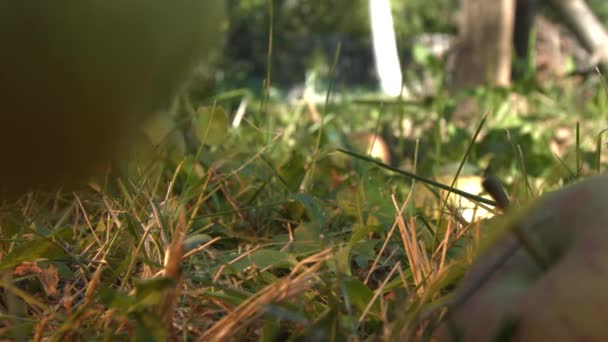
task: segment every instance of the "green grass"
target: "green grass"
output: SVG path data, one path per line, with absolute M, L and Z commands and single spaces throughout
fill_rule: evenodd
M 494 201 L 480 195 L 478 185 L 486 171 L 505 181 L 512 205 L 517 206 L 575 179 L 604 171 L 606 158 L 601 138 L 608 106 L 608 95 L 601 86 L 591 82 L 576 84 L 571 80 L 545 86 L 515 85 L 512 90 L 483 88 L 463 94 L 440 94 L 429 101 L 384 101 L 369 93 L 346 90 L 334 84 L 330 74 L 322 91 L 311 89 L 304 101 L 287 104 L 267 82 L 260 96 L 249 90 L 231 90 L 206 101 L 181 97 L 172 110 L 175 123 L 164 123 L 152 133 L 157 146 L 145 145 L 128 164 L 115 166 L 105 179 L 96 179 L 78 192 L 31 193 L 0 208 L 0 336 L 5 339 L 62 340 L 221 340 L 386 340 L 409 337 L 428 338 L 443 318 L 450 294 L 485 236 L 493 234 L 493 220 L 470 220 L 483 209 L 495 214 Z M 367 157 L 365 148 L 358 148 L 354 133 L 379 133 L 391 147 L 392 165 Z M 240 125 L 232 128 L 230 121 L 239 106 L 246 109 Z M 474 210 L 465 197 L 479 205 Z
M 357 96 L 336 93 L 324 104 L 304 103 L 288 104 L 269 96 L 260 98 L 249 95 L 246 114 L 239 128 L 229 127 L 225 112 L 236 107 L 235 98 L 180 106 L 177 110 L 190 122 L 214 129 L 194 129 L 199 148 L 177 157 L 161 147 L 153 151 L 153 162 L 134 161 L 115 174 L 75 193 L 32 193 L 2 207 L 0 251 L 0 336 L 11 339 L 90 340 L 166 339 L 245 340 L 305 339 L 315 337 L 325 340 L 362 339 L 387 339 L 399 336 L 427 336 L 440 321 L 447 297 L 472 259 L 480 238 L 493 229 L 490 221 L 468 221 L 463 218 L 462 202 L 444 200 L 456 176 L 480 176 L 487 167 L 507 183 L 512 202 L 518 205 L 573 178 L 604 170 L 604 157 L 597 166 L 597 147 L 605 105 L 603 90 L 587 84 L 593 95 L 580 105 L 577 94 L 563 94 L 563 88 L 517 94 L 529 104 L 527 112 L 516 115 L 510 105 L 511 91 L 482 89 L 472 95 L 479 108 L 469 117 L 470 124 L 458 126 L 450 120 L 459 98 L 441 96 L 428 103 L 388 104 L 361 102 Z M 396 140 L 393 167 L 346 152 L 352 150 L 349 133 L 389 127 L 398 134 L 401 119 L 411 123 L 410 135 Z M 557 157 L 549 150 L 556 127 L 575 132 L 576 122 L 580 123 L 579 140 L 573 135 Z M 443 190 L 425 179 L 446 179 Z M 418 140 L 413 152 L 403 147 L 406 140 Z M 191 110 L 202 105 L 227 111 Z M 493 201 L 476 198 L 490 210 Z M 322 122 L 314 122 L 314 109 Z

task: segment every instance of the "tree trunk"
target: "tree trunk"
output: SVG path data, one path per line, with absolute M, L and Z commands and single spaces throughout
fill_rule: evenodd
M 594 65 L 600 65 L 604 71 L 608 71 L 608 33 L 587 5 L 584 0 L 549 0 L 549 2 L 563 17 L 569 26 L 576 35 L 580 41 L 590 53 L 593 57 L 590 63 Z
M 513 39 L 516 56 L 521 59 L 527 59 L 529 52 L 531 30 L 534 24 L 534 19 L 536 12 L 536 0 L 516 0 L 516 5 L 514 30 Z
M 390 96 L 397 96 L 401 93 L 402 83 L 402 76 L 398 54 L 396 38 L 390 4 L 390 0 L 369 0 L 369 6 L 376 70 L 384 93 Z
M 484 85 L 509 86 L 511 79 L 511 69 L 515 7 L 515 0 L 461 0 L 461 15 L 459 25 L 459 39 L 455 54 L 455 68 L 451 85 L 454 89 Z

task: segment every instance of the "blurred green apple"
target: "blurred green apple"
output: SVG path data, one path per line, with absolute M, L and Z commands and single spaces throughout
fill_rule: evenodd
M 512 235 L 505 236 L 482 253 L 462 281 L 455 293 L 456 303 L 439 332 L 439 340 L 482 341 L 608 341 L 608 327 L 605 322 L 608 305 L 608 176 L 602 175 L 579 182 L 543 196 L 528 209 L 515 214 L 509 225 L 518 225 L 537 247 L 537 252 L 545 256 L 547 262 L 544 267 L 529 256 Z M 497 261 L 505 255 L 511 255 L 498 268 Z M 487 274 L 492 274 L 487 280 L 483 280 Z
M 100 164 L 120 156 L 134 129 L 146 118 L 168 103 L 193 68 L 203 63 L 214 48 L 221 45 L 225 20 L 223 0 L 71 0 L 25 1 L 5 1 L 0 4 L 0 39 L 2 43 L 0 83 L 0 174 L 2 195 L 16 195 L 33 188 L 68 184 L 96 173 Z

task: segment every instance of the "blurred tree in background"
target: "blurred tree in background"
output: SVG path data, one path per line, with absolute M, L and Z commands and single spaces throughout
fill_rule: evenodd
M 608 3 L 604 0 L 586 0 L 586 1 L 589 6 L 602 22 L 607 23 L 608 23 Z
M 222 67 L 229 84 L 234 83 L 260 87 L 267 73 L 267 66 L 270 61 L 272 84 L 279 86 L 302 84 L 307 71 L 314 71 L 327 77 L 337 45 L 341 43 L 341 52 L 337 67 L 337 80 L 348 84 L 365 85 L 373 84 L 376 80 L 373 62 L 368 12 L 368 0 L 336 0 L 332 2 L 321 0 L 250 0 L 227 0 L 231 25 Z M 459 9 L 459 0 L 391 0 L 400 57 L 407 72 L 416 66 L 407 67 L 414 58 L 417 37 L 429 33 L 443 33 L 456 35 Z M 589 6 L 602 22 L 608 22 L 608 3 L 603 0 L 586 0 Z M 270 25 L 271 20 L 273 24 L 273 49 L 271 59 L 267 60 Z M 541 6 L 540 12 L 555 21 L 559 18 L 546 6 Z M 270 17 L 270 4 L 272 4 L 272 21 Z
M 368 83 L 375 80 L 368 13 L 368 0 L 338 0 L 329 2 L 322 0 L 273 0 L 272 4 L 273 18 L 273 50 L 271 62 L 273 83 L 284 84 L 302 83 L 307 70 L 329 71 L 337 44 L 341 43 L 341 53 L 337 68 L 337 78 L 343 81 L 355 83 Z M 269 0 L 249 0 L 241 1 L 231 0 L 227 2 L 231 25 L 223 67 L 228 76 L 239 82 L 260 82 L 266 74 L 269 28 Z M 457 5 L 457 0 L 437 0 L 430 6 L 425 0 L 393 0 L 392 4 L 397 37 L 401 51 L 407 55 L 413 37 L 426 32 L 455 32 L 455 23 L 454 16 Z

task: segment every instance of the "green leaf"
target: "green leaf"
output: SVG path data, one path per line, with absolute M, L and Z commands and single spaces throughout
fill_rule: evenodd
M 296 151 L 292 151 L 291 155 L 289 155 L 289 159 L 283 162 L 278 169 L 278 172 L 285 182 L 290 190 L 296 190 L 302 181 L 304 177 L 306 168 L 306 159 L 304 155 Z
M 14 267 L 24 262 L 29 261 L 31 262 L 43 259 L 57 259 L 66 257 L 65 252 L 57 244 L 50 240 L 51 238 L 45 238 L 37 236 L 32 240 L 30 240 L 23 243 L 19 244 L 4 258 L 0 264 L 0 270 L 2 270 Z
M 421 64 L 426 66 L 429 62 L 429 60 L 432 56 L 429 49 L 424 46 L 425 45 L 419 44 L 415 44 L 412 51 L 414 59 L 417 63 Z
M 354 245 L 350 251 L 351 256 L 357 263 L 360 267 L 364 267 L 370 261 L 374 260 L 377 255 L 376 247 L 380 241 L 376 239 L 361 241 Z
M 371 260 L 375 254 L 374 248 L 376 241 L 371 242 L 366 239 L 370 233 L 377 231 L 381 227 L 377 225 L 360 225 L 356 224 L 353 229 L 353 232 L 345 250 L 346 255 L 345 256 L 344 265 L 350 267 L 351 256 L 353 253 L 361 255 L 365 254 L 371 256 Z
M 348 248 L 351 249 L 360 241 L 366 239 L 369 234 L 377 230 L 379 227 L 374 225 L 370 225 L 358 226 L 358 225 L 354 227 L 354 229 L 351 238 L 348 243 Z
M 20 212 L 15 208 L 11 208 L 7 210 L 4 216 L 1 220 L 0 225 L 0 232 L 4 238 L 9 238 L 17 235 L 23 231 L 24 221 Z
M 319 315 L 316 321 L 308 325 L 300 335 L 294 338 L 295 341 L 348 341 L 348 337 L 346 335 L 346 331 L 339 325 L 340 317 L 339 311 L 334 308 L 327 310 Z
M 190 236 L 189 236 L 185 239 L 184 244 L 184 248 L 186 252 L 188 252 L 210 241 L 211 239 L 210 235 L 204 234 L 195 234 Z
M 336 195 L 336 201 L 339 208 L 346 214 L 351 216 L 356 217 L 364 211 L 363 204 L 365 201 L 364 195 L 359 187 L 348 187 L 340 190 Z
M 326 226 L 328 221 L 328 216 L 324 209 L 324 205 L 322 201 L 314 197 L 304 193 L 299 193 L 294 196 L 295 200 L 302 204 L 306 211 L 310 220 L 321 228 Z
M 162 297 L 163 291 L 172 287 L 175 285 L 175 280 L 171 278 L 161 277 L 162 278 L 157 278 L 142 280 L 137 281 L 135 285 L 136 293 L 136 297 L 139 303 L 143 305 L 154 305 L 159 303 Z
M 231 304 L 235 306 L 240 305 L 244 300 L 248 298 L 245 293 L 230 289 L 223 289 L 223 291 L 212 292 L 209 290 L 205 290 L 201 296 L 215 299 Z
M 199 107 L 196 113 L 195 124 L 195 129 L 196 135 L 201 144 L 214 145 L 220 145 L 227 139 L 229 128 L 228 118 L 223 108 L 216 106 L 210 107 Z
M 168 113 L 161 113 L 163 114 L 158 114 L 148 119 L 143 126 L 142 129 L 149 140 L 154 146 L 158 146 L 176 129 L 174 120 L 170 117 Z
M 123 311 L 128 310 L 131 306 L 135 304 L 134 298 L 125 293 L 119 291 L 108 287 L 103 287 L 96 293 L 101 303 L 111 308 L 117 309 Z
M 34 322 L 28 322 L 30 321 L 24 322 L 16 321 L 16 325 L 15 323 L 3 327 L 2 338 L 9 342 L 11 340 L 16 341 L 22 340 L 20 341 L 30 340 L 33 335 L 34 329 Z
M 289 253 L 285 252 L 267 249 L 261 249 L 263 250 L 258 250 L 250 254 L 250 256 L 244 258 L 232 264 L 230 268 L 238 272 L 244 271 L 250 267 L 255 267 L 259 269 L 274 268 L 283 268 L 296 261 Z
M 344 288 L 351 304 L 355 306 L 362 313 L 369 304 L 373 297 L 373 291 L 370 289 L 359 280 L 355 278 L 347 278 L 343 280 L 344 284 Z M 379 302 L 377 302 L 372 305 L 372 311 L 379 313 L 380 309 Z
M 167 330 L 165 326 L 158 316 L 150 312 L 145 311 L 143 312 L 134 312 L 132 315 L 136 322 L 136 332 L 135 336 L 134 341 L 167 341 L 169 336 Z
M 302 222 L 294 231 L 294 237 L 295 243 L 292 247 L 292 251 L 297 252 L 305 253 L 310 252 L 314 252 L 319 250 L 321 243 L 321 238 L 320 236 L 321 232 L 319 226 L 308 222 Z
M 302 324 L 306 324 L 308 320 L 306 316 L 300 312 L 286 306 L 282 306 L 270 304 L 264 306 L 264 310 L 266 314 L 274 316 L 290 322 L 293 322 Z
M 400 277 L 396 277 L 388 282 L 386 286 L 385 286 L 383 290 L 383 294 L 385 294 L 396 289 L 401 289 L 405 286 L 401 278 Z M 408 268 L 403 271 L 403 273 L 406 279 L 411 279 L 412 275 L 411 270 L 412 269 Z
M 54 262 L 52 263 L 57 269 L 58 273 L 62 279 L 70 280 L 70 281 L 74 279 L 74 273 L 72 269 L 66 263 L 62 262 Z

